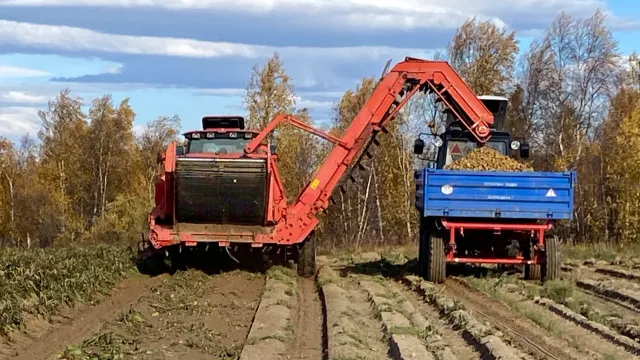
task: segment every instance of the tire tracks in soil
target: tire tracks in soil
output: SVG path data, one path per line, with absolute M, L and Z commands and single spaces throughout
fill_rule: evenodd
M 640 287 L 635 280 L 631 280 L 621 275 L 615 276 L 613 274 L 603 274 L 590 267 L 582 266 L 567 273 L 567 277 L 573 281 L 582 292 L 627 309 L 636 313 L 636 316 L 640 315 Z
M 569 359 L 580 360 L 559 346 L 554 344 L 546 338 L 543 330 L 538 328 L 535 324 L 527 320 L 518 318 L 511 310 L 503 304 L 493 300 L 483 294 L 469 288 L 458 280 L 454 278 L 450 278 L 445 281 L 442 291 L 444 295 L 460 301 L 476 316 L 488 322 L 501 331 L 521 348 L 541 359 L 556 360 L 565 360 Z
M 326 352 L 322 360 L 353 359 L 382 360 L 389 360 L 393 359 L 390 353 L 389 341 L 385 337 L 382 320 L 376 314 L 369 301 L 368 295 L 364 289 L 360 288 L 356 279 L 347 277 L 342 277 L 329 266 L 322 266 L 319 270 L 317 281 L 320 291 L 324 319 L 322 339 Z
M 162 275 L 155 277 L 142 277 L 138 276 L 124 279 L 112 290 L 110 295 L 102 299 L 96 306 L 79 305 L 77 309 L 66 315 L 70 320 L 57 324 L 47 325 L 49 330 L 37 337 L 20 334 L 19 339 L 16 344 L 9 344 L 6 354 L 2 350 L 1 355 L 12 355 L 6 359 L 23 360 L 50 359 L 55 358 L 57 352 L 68 344 L 80 342 L 89 334 L 99 330 L 103 324 L 113 319 L 120 310 L 128 308 L 134 304 L 153 287 L 160 285 L 169 275 Z M 1 356 L 0 359 L 5 359 Z
M 81 341 L 64 343 L 81 347 L 84 357 L 107 353 L 123 355 L 127 358 L 137 358 L 143 360 L 159 360 L 171 358 L 200 360 L 227 359 L 237 358 L 251 326 L 264 284 L 263 276 L 239 270 L 214 274 L 209 274 L 193 269 L 178 272 L 168 277 L 158 286 L 151 289 L 134 303 L 126 307 L 119 307 L 116 314 L 96 331 L 86 334 Z M 64 346 L 58 349 L 63 352 Z
M 477 360 L 483 358 L 478 344 L 468 337 L 464 335 L 462 330 L 454 330 L 442 317 L 437 309 L 428 304 L 412 290 L 405 285 L 401 283 L 396 286 L 397 289 L 403 289 L 403 293 L 407 300 L 412 303 L 425 318 L 431 321 L 431 323 L 437 331 L 444 338 L 454 354 L 460 360 Z
M 322 306 L 315 278 L 298 278 L 298 298 L 297 307 L 293 317 L 295 338 L 293 348 L 289 350 L 287 359 L 306 360 L 322 360 L 326 355 L 326 349 L 323 348 L 323 324 L 324 320 Z

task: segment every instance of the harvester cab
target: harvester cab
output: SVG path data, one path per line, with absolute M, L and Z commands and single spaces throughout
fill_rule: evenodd
M 431 138 L 430 142 L 433 146 L 423 159 L 429 163 L 429 167 L 441 169 L 460 158 L 464 157 L 470 152 L 480 146 L 487 146 L 499 152 L 500 154 L 516 158 L 527 159 L 530 154 L 530 148 L 523 138 L 512 137 L 509 132 L 504 130 L 504 124 L 509 100 L 505 97 L 484 95 L 477 97 L 493 115 L 494 121 L 490 128 L 490 139 L 484 143 L 480 143 L 467 128 L 463 127 L 449 108 L 445 108 L 445 131 L 440 134 L 435 133 L 435 125 L 430 125 L 432 133 L 421 133 L 414 143 L 414 155 L 424 155 L 426 144 L 425 138 Z
M 202 131 L 191 131 L 183 134 L 186 139 L 186 144 L 177 149 L 177 155 L 195 158 L 200 157 L 223 157 L 227 154 L 243 154 L 245 145 L 257 134 L 257 132 L 245 130 L 244 118 L 240 116 L 205 116 L 202 120 Z

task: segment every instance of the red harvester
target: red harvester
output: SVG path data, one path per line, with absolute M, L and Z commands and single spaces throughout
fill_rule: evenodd
M 203 245 L 216 244 L 221 247 L 244 243 L 254 248 L 273 245 L 291 250 L 301 276 L 312 276 L 315 272 L 316 243 L 314 229 L 318 223 L 317 215 L 328 207 L 332 193 L 344 177 L 353 180 L 352 172 L 358 170 L 362 156 L 372 156 L 367 150 L 371 144 L 378 144 L 376 137 L 380 132 L 386 133 L 385 124 L 393 119 L 412 96 L 418 92 L 433 93 L 448 107 L 452 115 L 482 144 L 489 139 L 493 115 L 476 96 L 446 61 L 430 61 L 407 57 L 383 75 L 370 98 L 339 139 L 287 115 L 279 115 L 258 133 L 244 129 L 244 119 L 239 116 L 208 116 L 203 118 L 203 130 L 186 132 L 187 146 L 179 147 L 173 142 L 166 150 L 159 162 L 163 169 L 156 182 L 156 205 L 149 215 L 149 234 L 142 239 L 140 250 L 144 256 Z M 292 204 L 287 204 L 277 166 L 277 158 L 266 138 L 280 123 L 287 123 L 314 134 L 335 144 L 334 148 L 317 170 L 311 180 Z

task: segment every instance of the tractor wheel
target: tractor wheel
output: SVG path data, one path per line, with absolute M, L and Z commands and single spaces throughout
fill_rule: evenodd
M 443 239 L 435 234 L 424 231 L 421 237 L 420 252 L 419 257 L 423 259 L 419 259 L 421 270 L 421 275 L 427 280 L 436 284 L 443 283 L 446 277 L 446 267 L 444 245 Z
M 525 264 L 524 269 L 524 274 L 525 280 L 541 280 L 541 264 Z M 525 259 L 529 260 L 534 258 L 534 249 L 535 243 L 532 241 L 526 250 Z
M 546 238 L 545 239 L 545 263 L 542 269 L 542 280 L 543 282 L 557 279 L 559 276 L 559 266 L 560 268 L 558 253 L 558 236 L 551 236 Z
M 311 231 L 313 232 L 303 241 L 299 247 L 299 252 L 297 268 L 297 272 L 299 276 L 306 277 L 313 277 L 316 272 L 316 236 L 315 231 Z

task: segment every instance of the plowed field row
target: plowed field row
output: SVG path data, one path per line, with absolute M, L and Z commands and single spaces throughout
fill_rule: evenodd
M 613 282 L 610 273 L 591 269 L 571 272 L 575 278 L 545 285 L 523 281 L 514 275 L 474 278 L 449 277 L 443 285 L 435 285 L 411 274 L 413 263 L 403 260 L 393 263 L 371 256 L 367 260 L 319 258 L 319 270 L 316 278 L 300 279 L 292 268 L 274 267 L 265 273 L 253 273 L 240 270 L 210 274 L 194 270 L 156 277 L 137 277 L 126 280 L 108 296 L 92 306 L 84 305 L 68 311 L 56 322 L 36 319 L 28 323 L 26 331 L 17 332 L 0 347 L 0 359 L 191 359 L 278 360 L 293 359 L 326 360 L 368 359 L 374 360 L 427 359 L 441 360 L 510 359 L 516 360 L 543 359 L 637 359 L 640 352 L 640 315 L 634 307 L 635 293 L 640 287 L 633 276 L 621 272 Z

